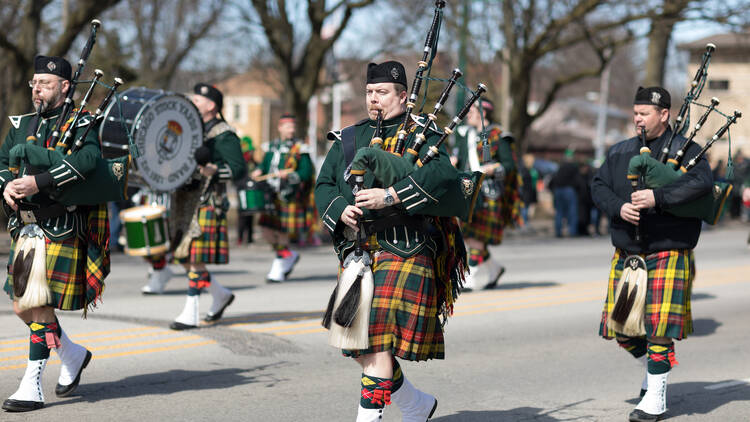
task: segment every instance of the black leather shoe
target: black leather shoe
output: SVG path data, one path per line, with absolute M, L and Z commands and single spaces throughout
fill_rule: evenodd
M 660 420 L 662 415 L 653 415 L 645 412 L 639 409 L 635 409 L 630 413 L 629 418 L 629 422 L 651 422 Z
M 204 319 L 205 322 L 213 322 L 217 321 L 222 318 L 223 313 L 228 306 L 231 305 L 235 298 L 235 294 L 232 294 L 230 298 L 228 300 L 219 310 L 219 311 L 214 314 L 207 313 L 207 314 Z
M 647 389 L 643 389 L 643 387 L 640 391 L 639 395 L 642 399 L 644 397 L 647 391 Z
M 170 329 L 175 330 L 181 331 L 182 330 L 187 330 L 197 328 L 197 326 L 195 325 L 191 325 L 180 323 L 182 322 L 173 321 L 169 326 Z
M 13 399 L 6 399 L 3 404 L 1 408 L 9 412 L 25 412 L 40 409 L 44 407 L 44 402 L 15 400 Z
M 81 376 L 83 369 L 87 367 L 92 357 L 92 353 L 86 349 L 86 356 L 78 372 L 76 377 L 73 382 L 69 385 L 62 385 L 58 383 L 55 389 L 55 393 L 57 397 L 66 397 L 72 394 L 75 390 L 79 384 Z

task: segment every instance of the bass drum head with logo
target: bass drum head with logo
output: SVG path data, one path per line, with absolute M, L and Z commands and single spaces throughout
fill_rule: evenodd
M 137 176 L 151 189 L 158 192 L 167 192 L 182 186 L 193 174 L 197 166 L 194 159 L 194 151 L 203 144 L 203 124 L 198 111 L 189 99 L 179 94 L 140 87 L 129 89 L 118 95 L 118 100 L 110 104 L 105 113 L 105 118 L 100 130 L 100 137 L 105 158 L 128 154 L 128 134 L 131 135 L 138 150 L 138 155 L 134 161 Z

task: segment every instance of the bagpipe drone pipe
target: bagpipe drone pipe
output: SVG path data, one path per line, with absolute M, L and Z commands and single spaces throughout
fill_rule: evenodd
M 57 121 L 50 143 L 54 147 L 46 148 L 35 144 L 37 138 L 30 134 L 26 143 L 14 146 L 9 152 L 9 169 L 17 174 L 23 164 L 38 169 L 52 169 L 63 164 L 67 156 L 74 154 L 82 148 L 89 133 L 101 123 L 104 111 L 113 97 L 117 89 L 124 82 L 119 78 L 115 78 L 111 87 L 99 81 L 104 73 L 96 68 L 92 81 L 79 81 L 81 74 L 96 39 L 96 33 L 101 24 L 99 20 L 93 20 L 90 35 L 81 55 L 60 115 Z M 127 180 L 129 175 L 131 159 L 130 155 L 113 159 L 106 159 L 99 155 L 96 159 L 94 168 L 83 176 L 84 180 L 74 184 L 59 186 L 49 193 L 50 198 L 66 206 L 81 205 L 95 205 L 111 201 L 126 199 Z M 91 119 L 80 134 L 74 133 L 84 118 L 85 108 L 97 83 L 107 87 L 108 91 L 93 116 L 85 116 Z M 78 108 L 74 108 L 73 101 L 74 91 L 80 83 L 90 83 L 89 88 L 81 100 Z
M 641 177 L 645 188 L 656 189 L 672 183 L 698 164 L 710 147 L 729 130 L 729 127 L 741 117 L 741 112 L 735 110 L 732 115 L 725 115 L 715 108 L 720 103 L 718 99 L 712 97 L 710 105 L 700 105 L 697 100 L 707 77 L 707 70 L 711 54 L 715 49 L 714 44 L 708 44 L 701 64 L 697 72 L 675 122 L 674 129 L 657 159 L 652 157 L 648 148 L 642 147 L 639 155 L 631 158 L 628 168 L 628 179 Z M 715 224 L 721 216 L 725 202 L 733 186 L 728 182 L 715 181 L 712 191 L 687 203 L 663 208 L 665 212 L 680 217 L 699 218 L 710 224 Z M 689 159 L 687 164 L 682 165 L 687 150 L 700 129 L 704 126 L 712 111 L 722 114 L 727 120 L 705 144 L 697 155 Z M 690 134 L 678 150 L 673 158 L 667 159 L 675 136 L 687 130 L 689 123 L 688 111 L 691 103 L 706 108 Z M 727 161 L 731 164 L 731 156 Z

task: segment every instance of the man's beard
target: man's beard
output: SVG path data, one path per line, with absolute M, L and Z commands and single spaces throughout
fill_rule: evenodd
M 50 110 L 51 109 L 55 108 L 56 104 L 58 104 L 62 98 L 62 92 L 60 91 L 55 93 L 50 99 L 45 101 L 44 99 L 38 97 L 35 99 L 33 99 L 36 112 L 40 114 Z M 37 100 L 40 103 L 36 103 Z

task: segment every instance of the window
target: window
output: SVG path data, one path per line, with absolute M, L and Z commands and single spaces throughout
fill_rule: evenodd
M 233 108 L 233 120 L 236 121 L 240 121 L 241 119 L 241 108 L 240 104 L 236 103 Z
M 723 91 L 729 90 L 729 81 L 727 80 L 709 80 L 708 83 L 708 88 L 711 90 L 725 90 Z

